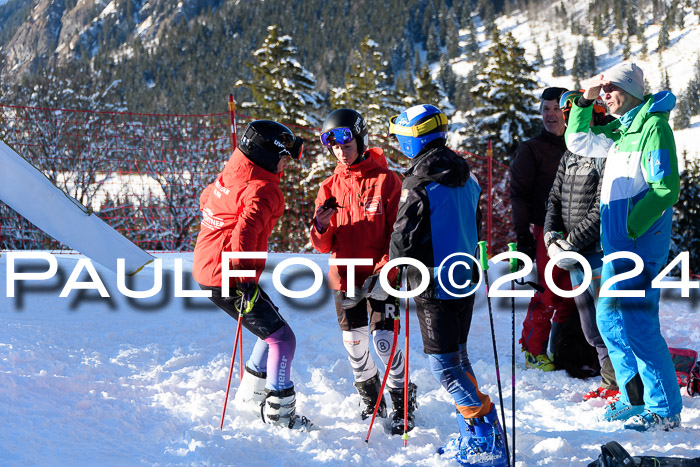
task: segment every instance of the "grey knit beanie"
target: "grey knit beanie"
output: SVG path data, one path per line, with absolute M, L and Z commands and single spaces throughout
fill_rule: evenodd
M 623 63 L 603 74 L 603 79 L 608 81 L 622 89 L 634 97 L 640 100 L 644 100 L 644 75 L 642 70 L 634 63 Z

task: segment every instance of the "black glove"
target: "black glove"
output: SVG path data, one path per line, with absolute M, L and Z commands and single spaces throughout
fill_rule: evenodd
M 252 310 L 259 295 L 259 288 L 255 282 L 242 282 L 237 285 L 236 293 L 238 297 L 236 301 L 236 307 L 240 314 L 246 314 Z
M 517 251 L 523 253 L 527 255 L 534 261 L 536 256 L 536 243 L 531 233 L 517 235 Z

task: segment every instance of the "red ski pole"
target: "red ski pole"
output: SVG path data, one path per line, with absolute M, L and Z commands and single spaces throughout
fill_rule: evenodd
M 239 345 L 239 349 L 240 377 L 241 381 L 242 381 L 244 373 L 243 352 L 242 343 L 242 333 L 240 333 L 238 339 Z
M 384 389 L 388 376 L 389 372 L 391 368 L 397 344 L 398 336 L 398 330 L 400 317 L 396 316 L 394 319 L 394 326 L 393 333 L 394 331 L 392 346 L 390 354 L 386 368 L 385 373 L 382 380 L 381 386 L 377 400 L 369 427 L 365 442 L 369 443 L 368 442 L 372 430 L 373 424 L 381 402 Z
M 236 353 L 241 333 L 242 315 L 239 315 L 237 327 L 232 356 L 225 398 L 220 425 L 220 430 L 222 430 L 225 416 L 229 393 L 233 370 L 235 362 Z

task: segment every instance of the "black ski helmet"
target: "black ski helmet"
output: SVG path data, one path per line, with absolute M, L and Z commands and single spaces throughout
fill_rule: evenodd
M 303 146 L 303 139 L 294 135 L 290 129 L 278 122 L 267 120 L 257 120 L 249 123 L 246 127 L 241 138 L 239 148 L 249 160 L 269 172 L 276 173 L 279 161 L 286 155 L 296 160 L 300 160 Z
M 355 110 L 343 108 L 335 110 L 328 115 L 323 123 L 322 134 L 330 130 L 338 128 L 349 128 L 353 137 L 357 142 L 358 155 L 362 155 L 368 147 L 368 127 L 363 117 Z

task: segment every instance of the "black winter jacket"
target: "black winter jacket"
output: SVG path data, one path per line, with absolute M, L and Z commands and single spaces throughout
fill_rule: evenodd
M 544 226 L 546 211 L 546 204 L 561 158 L 566 150 L 564 136 L 557 136 L 543 129 L 538 136 L 520 143 L 517 148 L 510 165 L 510 175 L 512 216 L 515 235 L 529 234 L 530 224 Z
M 600 250 L 600 196 L 605 159 L 591 158 L 574 154 L 567 150 L 561 160 L 549 197 L 547 213 L 544 226 L 544 232 L 551 231 L 562 232 L 568 236 L 567 240 L 582 254 L 590 254 Z

